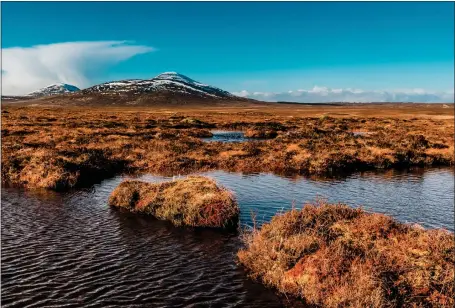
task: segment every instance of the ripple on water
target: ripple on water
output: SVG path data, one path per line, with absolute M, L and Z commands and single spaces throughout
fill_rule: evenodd
M 168 223 L 144 216 L 121 212 L 107 207 L 108 195 L 125 177 L 115 177 L 91 188 L 64 193 L 41 192 L 7 188 L 2 188 L 2 307 L 78 307 L 82 306 L 93 307 L 123 306 L 140 307 L 192 307 L 215 306 L 280 307 L 281 303 L 274 292 L 248 280 L 242 270 L 235 262 L 235 254 L 240 245 L 237 235 L 218 231 L 174 227 Z M 345 202 L 353 206 L 362 205 L 367 209 L 392 215 L 401 221 L 418 222 L 427 227 L 444 227 L 453 231 L 454 208 L 453 171 L 446 169 L 437 169 L 424 172 L 389 172 L 356 174 L 344 179 L 319 181 L 302 178 L 287 178 L 266 174 L 245 175 L 219 171 L 204 173 L 234 191 L 240 204 L 242 225 L 252 225 L 251 211 L 255 212 L 260 223 L 267 221 L 276 213 L 313 200 L 318 196 L 332 202 Z M 139 178 L 152 182 L 166 180 L 171 178 L 146 175 Z

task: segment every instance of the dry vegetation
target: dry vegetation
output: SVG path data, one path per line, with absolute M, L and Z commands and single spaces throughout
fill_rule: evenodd
M 325 307 L 454 307 L 454 235 L 443 230 L 425 230 L 421 227 L 401 224 L 382 214 L 371 214 L 342 205 L 321 204 L 307 205 L 301 210 L 293 210 L 284 214 L 275 216 L 270 223 L 264 224 L 261 229 L 244 234 L 245 249 L 239 251 L 238 256 L 240 261 L 246 268 L 252 278 L 260 280 L 266 285 L 286 294 L 300 298 L 308 304 Z
M 159 219 L 171 221 L 175 225 L 179 226 L 184 225 L 198 227 L 212 227 L 235 228 L 238 222 L 239 208 L 231 192 L 223 188 L 218 186 L 214 180 L 205 177 L 197 176 L 190 176 L 189 178 L 155 184 L 137 181 L 126 181 L 121 183 L 112 193 L 109 200 L 110 206 L 125 208 L 133 212 L 143 213 L 152 215 Z
M 268 106 L 201 108 L 176 108 L 171 109 L 138 107 L 134 108 L 48 108 L 41 106 L 16 107 L 11 105 L 2 109 L 2 183 L 34 188 L 66 189 L 70 187 L 86 185 L 121 172 L 148 172 L 172 175 L 216 169 L 249 172 L 264 171 L 278 173 L 313 175 L 328 175 L 369 169 L 417 166 L 454 165 L 454 151 L 453 108 L 444 108 L 440 105 L 426 105 L 332 106 L 302 106 L 277 104 L 273 107 Z M 205 143 L 199 138 L 210 136 L 211 128 L 244 130 L 247 136 L 270 139 L 241 143 Z
M 10 106 L 2 108 L 2 184 L 38 188 L 63 189 L 84 185 L 123 172 L 149 172 L 170 175 L 218 169 L 247 172 L 267 172 L 324 176 L 369 169 L 402 168 L 413 166 L 454 165 L 454 137 L 453 104 L 448 108 L 438 105 L 391 104 L 386 105 L 318 106 L 291 105 L 187 108 L 181 107 L 93 108 L 20 107 Z M 282 292 L 302 299 L 307 303 L 327 307 L 347 307 L 421 306 L 452 307 L 454 303 L 454 235 L 440 230 L 428 230 L 401 224 L 384 215 L 367 213 L 340 205 L 311 205 L 275 217 L 260 229 L 244 235 L 246 247 L 237 255 L 253 277 Z M 230 193 L 205 178 L 190 177 L 184 181 L 150 184 L 133 181 L 124 182 L 114 191 L 109 201 L 111 205 L 169 220 L 178 225 L 219 227 L 232 225 L 238 218 L 238 206 Z M 243 130 L 246 136 L 260 139 L 251 142 L 237 143 L 204 142 L 200 138 L 211 136 L 210 129 L 226 129 Z

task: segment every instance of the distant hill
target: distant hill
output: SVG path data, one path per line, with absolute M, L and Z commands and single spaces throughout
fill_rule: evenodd
M 75 92 L 80 90 L 78 87 L 71 85 L 63 83 L 56 83 L 43 88 L 33 92 L 27 94 L 27 96 L 36 98 L 37 97 L 49 96 L 63 94 Z
M 255 100 L 238 97 L 228 92 L 213 86 L 201 83 L 181 74 L 174 72 L 165 72 L 151 79 L 135 79 L 112 81 L 97 85 L 81 90 L 73 86 L 62 84 L 65 87 L 59 89 L 47 87 L 43 89 L 33 92 L 25 97 L 22 97 L 25 103 L 30 104 L 63 105 L 91 105 L 95 106 L 112 105 L 116 106 L 171 105 L 211 105 L 230 104 L 234 102 L 244 103 L 249 102 L 256 102 Z M 12 100 L 3 100 L 6 102 Z
M 8 95 L 2 96 L 2 102 L 11 102 L 22 101 L 40 98 L 42 97 L 58 95 L 70 93 L 80 91 L 78 87 L 71 85 L 63 83 L 57 83 L 45 87 L 27 94 L 18 96 Z

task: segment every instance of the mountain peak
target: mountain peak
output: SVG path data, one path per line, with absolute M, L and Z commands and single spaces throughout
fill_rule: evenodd
M 185 83 L 201 86 L 208 86 L 206 85 L 198 82 L 182 74 L 175 72 L 165 72 L 160 74 L 154 78 L 152 79 L 159 80 L 168 80 Z
M 63 94 L 77 91 L 81 90 L 79 88 L 73 85 L 68 84 L 64 83 L 56 83 L 45 87 L 36 91 L 30 93 L 26 95 L 31 96 L 46 96 L 58 94 Z
M 152 93 L 172 93 L 182 95 L 195 96 L 203 98 L 216 98 L 221 99 L 234 97 L 231 93 L 209 85 L 203 84 L 177 72 L 164 72 L 151 79 L 143 80 L 130 80 L 114 81 L 105 83 L 83 90 L 84 93 L 90 93 L 92 92 L 104 94 L 125 93 L 135 94 Z
M 162 75 L 181 75 L 183 74 L 178 74 L 180 73 L 173 71 L 169 71 L 171 72 L 164 72 L 158 75 L 157 77 L 161 76 Z

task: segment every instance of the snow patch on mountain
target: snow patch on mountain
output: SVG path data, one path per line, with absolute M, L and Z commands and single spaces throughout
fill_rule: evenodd
M 136 94 L 159 92 L 161 91 L 166 92 L 187 94 L 194 95 L 201 97 L 226 98 L 235 97 L 231 93 L 209 85 L 201 83 L 181 74 L 174 72 L 165 72 L 151 79 L 140 80 L 140 79 L 116 81 L 100 84 L 84 90 L 84 93 L 98 93 L 107 95 L 117 92 L 124 92 Z
M 154 78 L 152 79 L 159 80 L 168 80 L 178 82 L 195 85 L 195 86 L 199 86 L 208 87 L 209 85 L 198 82 L 186 76 L 180 74 L 176 72 L 164 72 L 166 73 L 162 73 Z
M 30 92 L 32 93 L 27 94 L 27 96 L 35 96 L 33 97 L 47 96 L 61 94 L 69 93 L 81 90 L 78 87 L 71 85 L 63 83 L 57 83 L 48 86 L 36 91 Z

